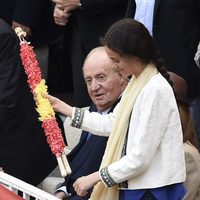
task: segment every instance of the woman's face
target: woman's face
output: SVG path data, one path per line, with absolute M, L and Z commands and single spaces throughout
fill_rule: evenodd
M 133 59 L 129 57 L 123 57 L 106 46 L 105 45 L 105 50 L 108 55 L 114 63 L 116 63 L 120 70 L 120 72 L 124 77 L 128 77 L 128 76 L 133 74 L 133 65 L 134 67 Z

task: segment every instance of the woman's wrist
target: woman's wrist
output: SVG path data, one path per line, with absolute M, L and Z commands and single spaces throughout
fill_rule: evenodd
M 69 105 L 63 102 L 63 105 L 61 110 L 62 110 L 64 115 L 71 118 L 72 116 L 73 108 Z
M 77 128 L 81 128 L 84 115 L 84 110 L 80 108 L 74 107 L 76 108 L 72 108 L 71 113 L 71 121 L 72 119 L 71 123 L 71 126 Z
M 98 170 L 96 173 L 95 171 L 92 175 L 93 177 L 94 185 L 96 185 L 100 180 L 101 182 L 101 179 L 99 175 L 99 174 Z

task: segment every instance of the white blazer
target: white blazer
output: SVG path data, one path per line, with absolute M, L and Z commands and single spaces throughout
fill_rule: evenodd
M 119 160 L 108 166 L 108 172 L 110 176 L 116 183 L 120 183 L 124 181 L 128 180 L 128 189 L 134 189 L 155 188 L 177 183 L 184 182 L 186 175 L 182 133 L 181 123 L 177 106 L 174 96 L 173 91 L 171 87 L 162 75 L 159 73 L 152 77 L 142 90 L 137 99 L 133 108 L 130 121 L 127 144 L 126 155 Z M 82 129 L 89 131 L 98 135 L 109 135 L 118 110 L 118 105 L 111 114 L 105 115 L 100 115 L 96 113 L 91 113 L 87 111 L 85 113 L 82 125 Z

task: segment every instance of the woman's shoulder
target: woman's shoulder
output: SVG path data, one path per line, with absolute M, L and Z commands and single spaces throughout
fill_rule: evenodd
M 186 162 L 195 162 L 197 167 L 199 168 L 199 172 L 200 170 L 200 154 L 196 147 L 195 147 L 191 144 L 189 142 L 185 142 L 187 143 L 184 143 L 184 149 Z
M 152 76 L 152 77 L 148 82 L 145 87 L 147 88 L 150 87 L 155 89 L 156 90 L 168 89 L 172 90 L 172 88 L 166 79 L 159 73 L 156 74 Z
M 200 156 L 198 151 L 193 145 L 188 142 L 189 143 L 184 143 L 185 160 L 186 164 L 186 179 L 184 183 L 184 185 L 186 188 L 187 192 L 184 198 L 184 200 L 191 200 L 191 199 L 195 200 L 199 199 L 200 195 L 200 175 L 199 177 L 200 171 Z
M 184 145 L 184 150 L 185 152 L 195 156 L 196 157 L 200 159 L 200 154 L 196 147 L 194 146 L 189 142 L 185 142 Z
M 173 97 L 173 90 L 172 88 L 166 79 L 159 73 L 158 73 L 154 75 L 145 86 L 142 91 L 141 94 L 141 95 L 145 94 L 149 96 L 152 96 L 159 97 L 160 101 L 162 99 L 170 99 L 168 98 Z

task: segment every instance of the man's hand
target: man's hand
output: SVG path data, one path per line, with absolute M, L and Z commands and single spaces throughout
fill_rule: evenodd
M 69 19 L 67 18 L 69 18 L 71 14 L 70 15 L 70 10 L 68 10 L 67 6 L 65 9 L 62 7 L 60 7 L 56 4 L 54 11 L 54 17 L 55 23 L 59 25 L 64 26 L 66 25 Z
M 31 30 L 31 28 L 22 24 L 19 23 L 15 21 L 13 21 L 12 24 L 12 29 L 15 30 L 15 28 L 20 27 L 21 27 L 22 30 L 26 32 L 28 37 L 30 37 L 32 35 Z
M 68 197 L 67 196 L 63 191 L 59 191 L 57 192 L 53 195 L 63 200 L 64 200 Z

